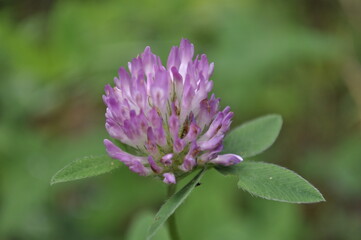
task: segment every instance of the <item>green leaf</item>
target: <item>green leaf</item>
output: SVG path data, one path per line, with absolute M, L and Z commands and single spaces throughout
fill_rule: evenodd
M 202 169 L 191 181 L 180 190 L 168 199 L 162 206 L 156 215 L 152 224 L 149 229 L 148 234 L 147 240 L 150 240 L 159 229 L 166 221 L 175 211 L 184 201 L 186 199 L 205 173 L 206 169 Z
M 230 174 L 239 176 L 238 187 L 243 189 L 256 196 L 271 200 L 293 203 L 308 203 L 325 201 L 321 193 L 313 186 L 310 183 L 294 172 L 285 168 L 272 164 L 260 162 L 243 162 L 236 165 L 225 167 L 217 167 L 216 169 L 225 175 Z
M 280 115 L 270 114 L 245 123 L 231 131 L 225 138 L 224 143 L 224 153 L 230 153 L 237 154 L 244 158 L 254 156 L 262 152 L 271 146 L 274 142 L 278 136 L 282 125 L 282 118 Z
M 71 181 L 84 178 L 95 176 L 105 173 L 109 172 L 121 165 L 120 161 L 115 160 L 105 155 L 101 156 L 88 156 L 74 161 L 69 164 L 59 171 L 52 177 L 51 181 L 51 185 L 57 183 Z

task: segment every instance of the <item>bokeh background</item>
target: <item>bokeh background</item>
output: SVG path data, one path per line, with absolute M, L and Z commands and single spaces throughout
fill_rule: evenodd
M 78 157 L 105 153 L 102 141 L 107 135 L 104 126 L 104 106 L 101 99 L 104 85 L 111 82 L 119 67 L 125 65 L 148 45 L 165 61 L 170 47 L 178 44 L 182 37 L 188 38 L 195 44 L 197 53 L 207 53 L 210 60 L 215 62 L 214 89 L 223 106 L 229 105 L 235 113 L 233 127 L 247 120 L 269 113 L 280 113 L 284 118 L 284 127 L 277 142 L 271 149 L 251 160 L 276 163 L 296 171 L 315 185 L 324 195 L 328 202 L 318 204 L 300 205 L 273 202 L 253 197 L 237 189 L 234 178 L 225 178 L 214 171 L 207 173 L 201 184 L 179 209 L 177 217 L 183 239 L 231 240 L 246 239 L 285 240 L 294 239 L 355 240 L 361 237 L 361 61 L 361 0 L 241 0 L 212 0 L 160 1 L 148 0 L 126 1 L 111 0 L 95 1 L 65 0 L 1 0 L 0 7 L 0 240 L 124 239 L 129 240 L 144 239 L 147 225 L 165 198 L 165 184 L 135 175 L 125 167 L 106 175 L 90 179 L 50 186 L 48 181 L 57 170 Z M 166 231 L 162 230 L 155 239 L 167 239 Z

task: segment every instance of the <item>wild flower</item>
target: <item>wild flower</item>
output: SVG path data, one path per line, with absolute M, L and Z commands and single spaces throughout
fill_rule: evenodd
M 178 178 L 206 165 L 219 165 L 228 166 L 236 164 L 243 160 L 240 156 L 233 154 L 220 154 L 223 148 L 223 140 L 231 125 L 233 114 L 228 106 L 222 110 L 218 109 L 220 100 L 211 93 L 214 82 L 210 80 L 214 67 L 214 63 L 209 63 L 207 56 L 203 54 L 194 58 L 194 46 L 187 39 L 182 39 L 179 47 L 175 46 L 171 49 L 166 66 L 163 65 L 159 57 L 151 52 L 151 48 L 147 46 L 141 54 L 128 63 L 129 73 L 123 66 L 119 70 L 119 76 L 114 79 L 115 87 L 106 84 L 103 99 L 107 107 L 106 112 L 106 128 L 110 136 L 123 144 L 135 149 L 134 154 L 124 151 L 112 141 L 105 139 L 104 143 L 109 156 L 122 162 L 132 171 L 144 176 L 160 176 L 166 184 L 175 184 Z

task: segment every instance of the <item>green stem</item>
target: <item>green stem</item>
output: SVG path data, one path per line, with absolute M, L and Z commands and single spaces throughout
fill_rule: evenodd
M 180 239 L 177 228 L 176 224 L 175 213 L 173 213 L 168 219 L 168 228 L 171 240 L 180 240 Z M 168 189 L 167 195 L 169 199 L 176 191 L 176 184 L 169 184 Z

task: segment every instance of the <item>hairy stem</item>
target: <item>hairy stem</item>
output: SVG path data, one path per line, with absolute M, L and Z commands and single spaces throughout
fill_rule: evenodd
M 168 225 L 169 235 L 170 233 L 170 239 L 173 240 L 180 240 L 180 239 L 177 228 L 176 224 L 175 213 L 173 213 L 168 219 L 167 221 Z M 176 184 L 169 184 L 168 189 L 167 195 L 169 199 L 176 191 Z

